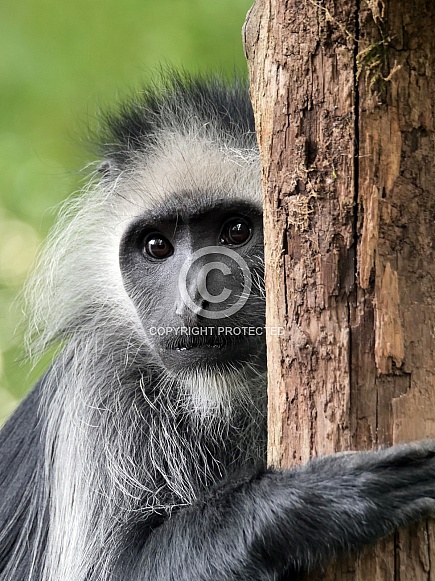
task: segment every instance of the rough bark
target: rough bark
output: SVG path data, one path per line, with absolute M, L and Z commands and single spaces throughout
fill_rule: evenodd
M 287 0 L 257 0 L 248 16 L 244 31 L 262 165 L 265 203 L 267 326 L 286 328 L 284 336 L 268 333 L 269 387 L 269 462 L 276 466 L 291 466 L 315 455 L 349 449 L 366 449 L 435 435 L 435 262 L 434 258 L 435 224 L 435 134 L 434 119 L 435 83 L 435 5 L 432 0 Z M 402 531 L 354 559 L 343 560 L 331 567 L 323 578 L 330 580 L 435 581 L 435 529 L 433 523 L 423 523 L 408 531 Z

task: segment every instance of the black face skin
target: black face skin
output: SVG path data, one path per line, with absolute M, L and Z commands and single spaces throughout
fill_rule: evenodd
M 263 278 L 263 240 L 262 215 L 256 207 L 245 202 L 226 201 L 207 208 L 186 208 L 173 212 L 169 208 L 165 214 L 148 212 L 139 217 L 126 231 L 120 246 L 120 266 L 126 290 L 138 313 L 150 348 L 166 370 L 175 373 L 191 368 L 217 368 L 221 370 L 249 363 L 265 370 L 264 301 L 259 283 Z

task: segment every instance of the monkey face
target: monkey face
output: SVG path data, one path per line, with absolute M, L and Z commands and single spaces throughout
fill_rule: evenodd
M 145 212 L 132 222 L 123 236 L 120 248 L 120 266 L 125 289 L 137 312 L 148 347 L 167 371 L 175 373 L 188 369 L 216 369 L 221 372 L 234 366 L 254 364 L 264 366 L 265 343 L 264 330 L 263 247 L 262 217 L 258 207 L 244 201 L 216 199 L 212 205 L 205 199 L 194 195 L 190 192 L 183 195 L 177 208 L 166 205 L 164 210 Z

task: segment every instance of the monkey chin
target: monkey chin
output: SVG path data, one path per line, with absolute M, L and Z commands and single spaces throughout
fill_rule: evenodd
M 176 403 L 177 409 L 183 411 L 203 429 L 217 429 L 227 422 L 231 423 L 232 419 L 239 413 L 246 414 L 247 409 L 254 410 L 265 418 L 266 370 L 264 347 L 257 345 L 252 350 L 252 342 L 244 341 L 237 346 L 233 345 L 224 347 L 198 346 L 187 349 L 160 349 L 158 356 L 164 372 L 160 378 L 159 389 L 160 393 L 177 393 Z

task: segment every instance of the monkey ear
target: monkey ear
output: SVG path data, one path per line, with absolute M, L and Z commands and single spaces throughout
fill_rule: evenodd
M 102 176 L 107 177 L 112 173 L 114 169 L 114 165 L 112 161 L 110 160 L 103 160 L 97 167 L 97 172 L 102 175 Z

